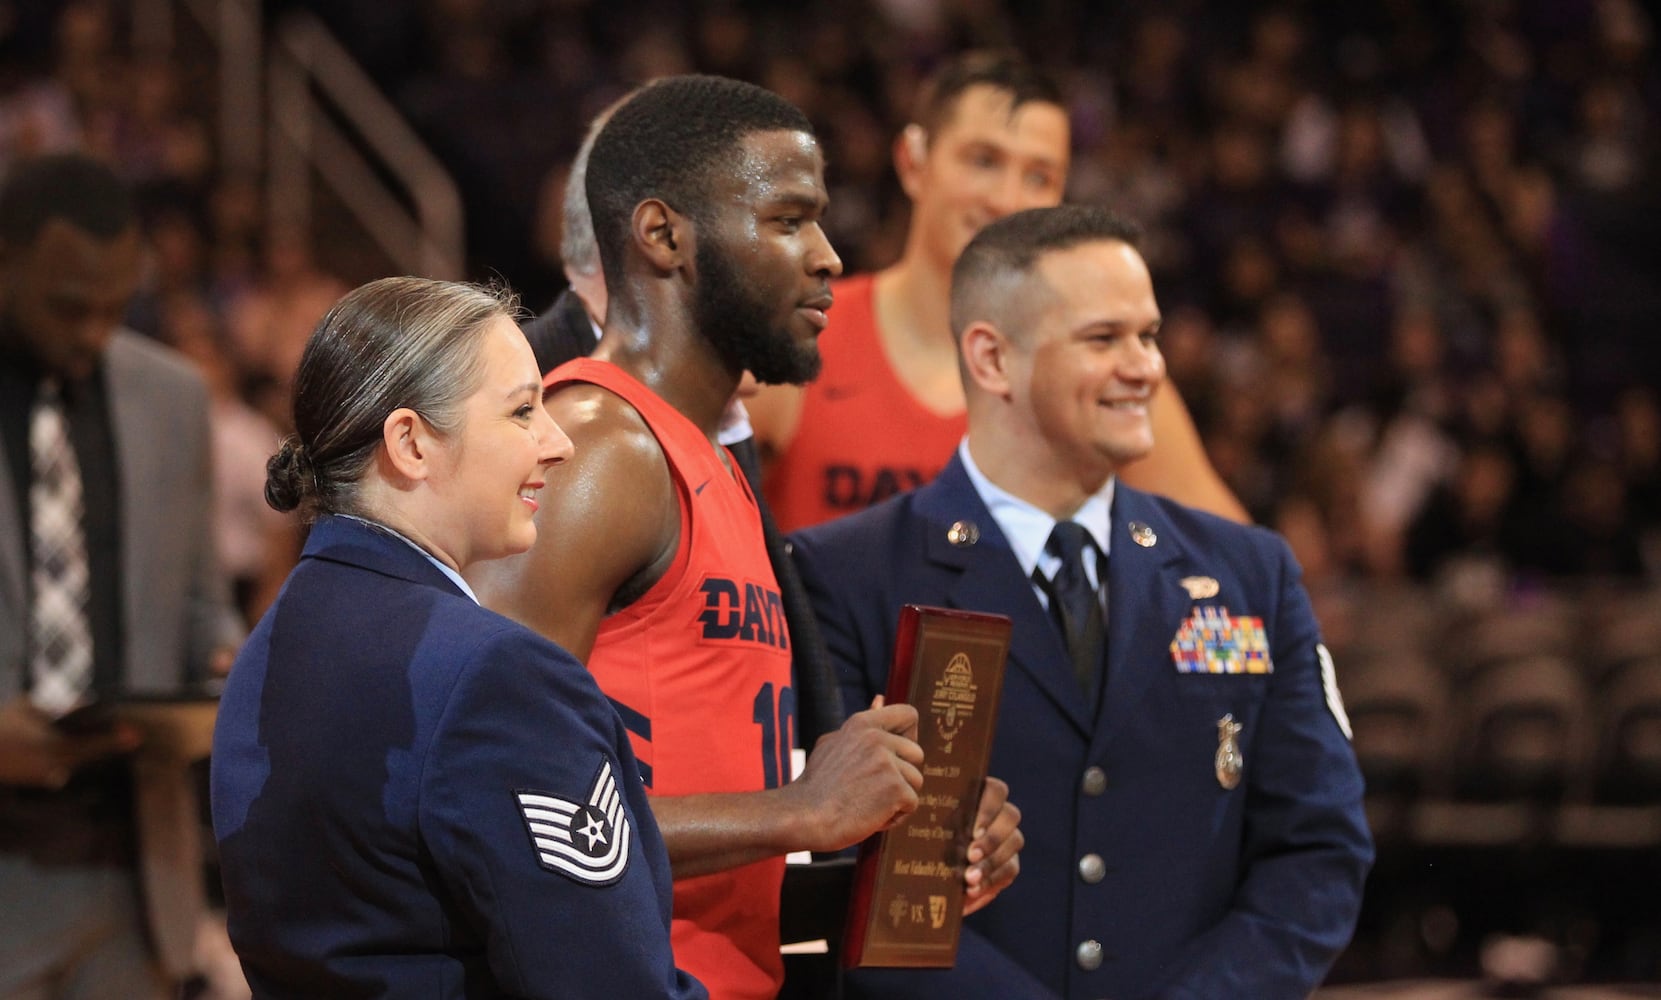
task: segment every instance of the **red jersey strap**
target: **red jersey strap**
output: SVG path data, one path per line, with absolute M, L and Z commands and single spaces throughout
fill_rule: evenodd
M 673 456 L 672 463 L 692 475 L 717 469 L 728 476 L 732 475 L 705 434 L 683 414 L 642 383 L 613 363 L 584 357 L 571 360 L 549 372 L 542 383 L 547 391 L 575 382 L 594 384 L 619 396 L 639 413 L 663 446 L 666 456 Z M 709 469 L 689 467 L 699 464 L 697 457 L 707 453 Z

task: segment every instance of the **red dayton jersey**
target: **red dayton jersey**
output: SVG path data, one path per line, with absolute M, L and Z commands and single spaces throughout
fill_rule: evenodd
M 878 334 L 874 310 L 872 275 L 861 275 L 834 283 L 835 306 L 829 311 L 829 324 L 817 342 L 824 362 L 820 376 L 805 389 L 801 413 L 792 439 L 770 468 L 766 481 L 766 497 L 782 531 L 790 532 L 857 511 L 883 499 L 931 482 L 950 458 L 967 427 L 964 413 L 943 418 L 921 404 L 895 375 Z
M 729 471 L 714 446 L 696 426 L 651 391 L 611 363 L 579 358 L 552 371 L 544 382 L 550 388 L 575 381 L 596 384 L 620 396 L 639 412 L 661 445 L 676 488 L 681 524 L 679 547 L 667 573 L 641 599 L 603 620 L 588 664 L 603 691 L 614 701 L 629 731 L 650 793 L 664 795 L 763 790 L 787 780 L 796 719 L 788 631 L 755 500 L 741 476 Z M 672 942 L 676 964 L 704 982 L 713 998 L 773 998 L 782 984 L 778 923 L 783 857 L 674 883 Z

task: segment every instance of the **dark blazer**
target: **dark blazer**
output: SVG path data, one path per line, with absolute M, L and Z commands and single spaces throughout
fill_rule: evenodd
M 702 987 L 674 969 L 669 945 L 670 871 L 623 725 L 584 667 L 556 645 L 473 602 L 419 550 L 362 522 L 329 516 L 314 526 L 300 563 L 242 650 L 223 693 L 212 757 L 213 822 L 220 849 L 230 935 L 256 996 L 437 997 L 706 996 Z
M 522 329 L 531 346 L 541 372 L 545 374 L 567 361 L 591 354 L 598 342 L 598 336 L 584 302 L 572 288 L 566 288 L 546 311 L 522 324 Z
M 1278 535 L 1244 527 L 1117 484 L 1111 519 L 1106 686 L 1099 714 L 1087 709 L 1060 637 L 957 458 L 934 483 L 856 515 L 793 535 L 795 556 L 824 632 L 849 707 L 883 691 L 899 606 L 910 602 L 1008 614 L 1014 626 L 990 770 L 1009 782 L 1026 838 L 1019 878 L 991 906 L 967 920 L 957 968 L 949 972 L 889 972 L 849 976 L 849 994 L 932 997 L 1299 998 L 1310 993 L 1351 935 L 1373 850 L 1361 807 L 1362 783 L 1330 678 L 1323 682 L 1324 648 L 1295 561 Z M 1171 646 L 1185 620 L 1205 606 L 1262 619 L 1274 671 L 1268 674 L 1180 673 Z M 1227 714 L 1241 725 L 1242 780 L 1231 791 L 1218 779 L 1219 721 Z

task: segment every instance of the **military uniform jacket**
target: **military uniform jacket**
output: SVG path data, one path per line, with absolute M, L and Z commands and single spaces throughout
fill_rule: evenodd
M 1008 614 L 1013 628 L 990 770 L 1007 781 L 1026 836 L 1019 877 L 993 904 L 967 920 L 956 968 L 948 972 L 868 972 L 850 976 L 850 993 L 883 996 L 1146 998 L 1287 1000 L 1308 996 L 1351 935 L 1372 850 L 1361 807 L 1362 785 L 1330 667 L 1295 561 L 1278 535 L 1238 525 L 1117 484 L 1111 517 L 1106 683 L 1098 711 L 1087 705 L 1059 634 L 957 458 L 934 483 L 859 514 L 793 536 L 796 561 L 814 602 L 850 711 L 884 690 L 899 607 L 911 603 Z
M 705 997 L 702 987 L 673 968 L 669 942 L 671 876 L 623 725 L 584 667 L 557 645 L 476 604 L 412 545 L 355 520 L 327 517 L 315 525 L 300 564 L 246 644 L 226 684 L 216 729 L 212 762 L 213 822 L 220 849 L 230 936 L 257 997 Z

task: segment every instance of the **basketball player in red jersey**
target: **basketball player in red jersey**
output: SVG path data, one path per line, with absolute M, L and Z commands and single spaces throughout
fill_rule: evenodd
M 746 403 L 766 470 L 766 497 L 782 530 L 788 532 L 852 512 L 930 481 L 949 459 L 966 429 L 964 394 L 948 314 L 951 269 L 962 250 L 981 227 L 1016 211 L 1061 203 L 1068 171 L 1070 139 L 1067 113 L 1056 85 L 1014 53 L 975 51 L 948 62 L 924 85 L 917 113 L 894 142 L 894 167 L 913 206 L 902 259 L 880 273 L 845 278 L 833 287 L 838 305 L 820 342 L 823 372 L 811 385 L 771 385 Z M 1158 448 L 1147 458 L 1120 470 L 1125 482 L 1240 521 L 1248 520 L 1244 510 L 1213 469 L 1175 387 L 1166 385 L 1151 407 Z
M 645 86 L 614 113 L 592 149 L 586 185 L 610 303 L 595 354 L 563 365 L 547 376 L 547 407 L 576 445 L 563 488 L 541 499 L 538 546 L 475 581 L 486 604 L 539 630 L 587 662 L 629 728 L 676 877 L 672 940 L 677 964 L 708 985 L 712 997 L 765 998 L 776 994 L 782 978 L 777 917 L 785 852 L 844 849 L 915 809 L 923 762 L 909 705 L 875 706 L 817 742 L 799 779 L 788 780 L 794 717 L 788 634 L 754 499 L 716 438 L 721 415 L 747 368 L 766 381 L 806 381 L 819 367 L 816 345 L 841 265 L 818 223 L 826 205 L 822 157 L 807 120 L 791 104 L 758 87 L 713 77 L 675 77 Z M 966 910 L 982 906 L 1016 875 L 1021 836 L 1005 785 L 992 779 L 981 803 L 968 860 Z

